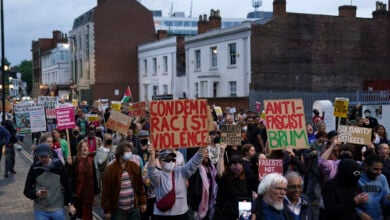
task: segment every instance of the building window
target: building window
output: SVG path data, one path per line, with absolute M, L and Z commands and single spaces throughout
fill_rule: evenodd
M 200 84 L 200 97 L 208 97 L 208 91 L 207 93 L 208 89 L 208 85 L 207 81 L 201 81 Z
M 234 97 L 238 96 L 237 95 L 236 81 L 229 81 L 229 96 Z
M 230 43 L 232 44 L 228 44 L 229 50 L 229 64 L 232 65 L 236 65 L 236 43 Z
M 195 98 L 198 98 L 199 96 L 199 84 L 196 82 L 194 85 L 194 90 Z
M 168 94 L 168 85 L 164 84 L 163 87 L 163 92 L 164 96 L 166 94 Z
M 218 83 L 219 82 L 214 82 L 213 85 L 213 97 L 217 97 Z
M 158 87 L 159 86 L 155 85 L 153 87 L 153 95 L 157 95 L 158 93 Z
M 167 73 L 168 71 L 168 57 L 167 56 L 163 56 L 163 69 L 164 73 Z
M 157 73 L 157 58 L 153 58 L 153 74 L 156 75 Z
M 145 59 L 144 58 L 143 63 L 144 74 L 147 75 L 147 71 L 148 73 L 147 68 L 147 60 Z
M 148 100 L 149 93 L 148 89 L 148 85 L 146 85 L 148 84 L 144 85 L 144 99 L 147 100 Z
M 200 69 L 201 67 L 201 51 L 199 50 L 195 50 L 195 69 Z
M 218 52 L 217 47 L 212 47 L 210 48 L 211 56 L 211 67 L 213 68 L 217 67 L 217 54 Z

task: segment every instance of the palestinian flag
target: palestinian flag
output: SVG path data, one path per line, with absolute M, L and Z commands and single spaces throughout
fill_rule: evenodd
M 131 101 L 132 99 L 132 95 L 129 85 L 124 93 L 123 97 L 121 101 L 123 103 L 127 103 Z

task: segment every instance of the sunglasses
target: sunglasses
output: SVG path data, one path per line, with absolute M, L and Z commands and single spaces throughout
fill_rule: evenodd
M 172 159 L 162 159 L 161 161 L 169 163 L 170 162 L 176 162 L 176 159 L 174 158 L 170 158 Z

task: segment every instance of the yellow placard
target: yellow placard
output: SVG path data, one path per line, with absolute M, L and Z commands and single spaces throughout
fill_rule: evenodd
M 349 99 L 345 98 L 337 98 L 335 99 L 334 108 L 334 116 L 337 117 L 343 118 L 347 118 L 348 108 Z

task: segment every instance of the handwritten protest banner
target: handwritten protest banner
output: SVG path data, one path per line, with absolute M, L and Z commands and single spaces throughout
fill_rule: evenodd
M 22 134 L 27 134 L 33 132 L 47 131 L 46 130 L 45 108 L 43 104 L 38 104 L 30 103 L 26 104 L 22 103 L 24 104 L 17 104 L 14 109 L 15 111 L 15 119 L 16 123 L 17 131 Z
M 348 111 L 348 107 L 349 99 L 347 98 L 336 98 L 334 104 L 334 115 L 335 117 L 346 118 L 347 116 Z
M 267 132 L 270 150 L 277 150 L 284 149 L 287 147 L 291 147 L 295 149 L 307 148 L 309 147 L 304 114 L 303 101 L 300 99 L 288 99 L 284 100 L 264 100 L 265 115 L 265 119 L 267 128 Z
M 216 106 L 215 105 L 214 110 L 217 116 L 222 116 L 223 115 L 222 108 L 218 106 Z
M 258 168 L 259 174 L 259 180 L 261 180 L 267 175 L 271 173 L 278 173 L 283 174 L 283 161 L 280 159 L 264 159 L 259 161 L 258 165 L 259 164 Z
M 130 127 L 132 121 L 132 117 L 126 115 L 118 111 L 112 110 L 114 111 L 111 111 L 109 118 L 106 123 L 106 127 L 111 130 L 116 131 L 121 134 L 126 135 Z
M 338 128 L 338 140 L 345 143 L 350 143 L 364 145 L 370 145 L 371 143 L 372 128 L 367 128 L 355 126 L 351 126 L 341 125 Z
M 160 101 L 150 101 L 150 116 L 151 142 L 157 149 L 180 148 L 208 146 L 208 129 L 209 128 L 208 117 L 209 108 L 207 104 L 207 100 L 198 99 L 196 100 L 191 100 L 188 99 L 184 100 Z
M 138 117 L 143 116 L 145 116 L 146 112 L 146 102 L 138 102 L 133 104 L 133 112 L 132 110 L 131 115 Z
M 220 125 L 221 137 L 221 143 L 225 143 L 228 145 L 241 145 L 241 138 L 242 140 L 241 133 L 241 126 L 237 125 L 233 125 L 223 124 L 225 125 Z
M 66 106 L 64 107 L 56 107 L 55 112 L 56 110 L 57 128 L 57 129 L 61 130 L 70 129 L 74 128 L 76 126 L 74 112 L 74 107 L 72 106 Z

